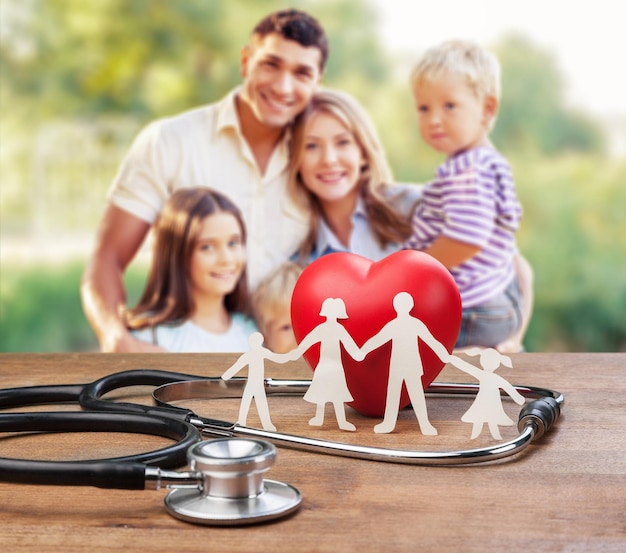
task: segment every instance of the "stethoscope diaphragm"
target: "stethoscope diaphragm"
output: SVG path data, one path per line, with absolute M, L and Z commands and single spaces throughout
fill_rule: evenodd
M 165 507 L 172 516 L 195 524 L 232 526 L 259 523 L 288 515 L 299 508 L 303 497 L 297 489 L 287 484 L 264 479 L 263 474 L 275 463 L 276 451 L 274 444 L 254 439 L 224 438 L 200 442 L 191 447 L 188 452 L 188 461 L 191 470 L 199 475 L 202 484 L 196 487 L 180 487 L 169 492 L 165 499 Z

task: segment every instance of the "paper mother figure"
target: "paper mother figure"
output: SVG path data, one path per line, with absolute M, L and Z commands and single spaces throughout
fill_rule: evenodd
M 325 407 L 326 403 L 332 403 L 339 427 L 343 430 L 353 431 L 357 428 L 346 420 L 345 409 L 345 403 L 354 400 L 348 388 L 341 357 L 341 348 L 342 344 L 347 353 L 357 360 L 362 360 L 363 356 L 353 339 L 338 319 L 344 319 L 348 318 L 345 305 L 341 298 L 328 298 L 323 301 L 319 314 L 326 319 L 308 333 L 301 341 L 298 347 L 287 355 L 299 357 L 314 344 L 320 343 L 320 353 L 310 386 L 304 397 L 306 401 L 317 404 L 316 414 L 308 423 L 313 426 L 319 426 L 323 425 Z

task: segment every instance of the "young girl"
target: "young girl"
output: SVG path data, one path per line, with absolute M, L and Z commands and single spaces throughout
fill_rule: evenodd
M 297 252 L 298 261 L 306 263 L 324 254 L 339 251 L 349 251 L 376 261 L 397 250 L 410 233 L 408 218 L 421 193 L 419 187 L 392 187 L 392 175 L 375 128 L 365 110 L 350 95 L 330 90 L 325 90 L 315 94 L 306 110 L 297 118 L 294 126 L 289 191 L 295 201 L 311 213 L 311 226 L 308 235 Z
M 141 340 L 153 343 L 170 352 L 243 352 L 249 349 L 248 336 L 257 329 L 254 323 L 244 315 L 248 299 L 245 264 L 245 226 L 239 210 L 226 196 L 207 188 L 188 188 L 175 191 L 166 204 L 155 225 L 153 258 L 145 290 L 137 306 L 126 313 L 127 325 L 134 335 Z
M 522 331 L 522 299 L 516 271 L 516 263 L 529 268 L 518 254 L 515 237 L 522 214 L 509 164 L 490 142 L 489 134 L 496 118 L 500 94 L 500 70 L 496 58 L 476 45 L 461 41 L 450 41 L 428 51 L 412 73 L 412 89 L 419 117 L 420 133 L 427 144 L 448 157 L 438 169 L 436 178 L 425 185 L 422 199 L 413 216 L 411 237 L 406 243 L 407 247 L 423 250 L 439 260 L 449 269 L 459 288 L 463 307 L 462 324 L 457 347 L 475 345 L 496 347 Z

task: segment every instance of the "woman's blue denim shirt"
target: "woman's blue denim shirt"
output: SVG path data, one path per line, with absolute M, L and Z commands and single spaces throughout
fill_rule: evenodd
M 375 261 L 379 260 L 401 249 L 402 243 L 389 243 L 383 248 L 378 241 L 369 223 L 363 200 L 360 196 L 351 218 L 353 228 L 348 247 L 342 244 L 324 220 L 320 219 L 318 234 L 315 246 L 308 261 L 311 262 L 320 257 L 329 253 L 342 252 L 354 253 Z M 386 195 L 397 210 L 409 219 L 417 202 L 421 196 L 421 186 L 410 184 L 397 184 L 387 190 Z M 292 259 L 298 258 L 296 253 Z

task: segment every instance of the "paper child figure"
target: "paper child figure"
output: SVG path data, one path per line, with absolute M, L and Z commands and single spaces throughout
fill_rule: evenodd
M 264 429 L 276 431 L 276 427 L 271 422 L 264 384 L 264 360 L 268 359 L 279 363 L 283 363 L 292 359 L 286 354 L 277 354 L 263 346 L 263 335 L 259 332 L 253 332 L 249 337 L 250 350 L 242 354 L 234 364 L 223 373 L 222 380 L 228 380 L 247 365 L 249 367 L 248 376 L 241 401 L 238 420 L 238 424 L 245 426 L 252 400 L 254 399 L 261 422 Z
M 503 410 L 500 388 L 504 391 L 519 405 L 524 404 L 524 397 L 506 380 L 493 372 L 502 364 L 510 368 L 512 364 L 511 359 L 492 348 L 481 349 L 476 347 L 464 351 L 469 355 L 480 355 L 480 363 L 484 370 L 478 369 L 455 355 L 450 356 L 450 361 L 454 366 L 476 378 L 480 383 L 478 392 L 472 405 L 464 415 L 461 420 L 465 422 L 473 423 L 471 439 L 477 438 L 482 431 L 483 425 L 487 423 L 493 439 L 502 440 L 499 430 L 499 425 L 508 426 L 516 424 Z
M 288 354 L 294 359 L 300 356 L 316 343 L 320 343 L 320 356 L 309 388 L 304 396 L 304 400 L 317 404 L 316 414 L 308 423 L 313 426 L 321 426 L 324 421 L 325 403 L 333 404 L 338 425 L 342 430 L 355 431 L 356 427 L 346 420 L 344 403 L 352 401 L 353 397 L 348 389 L 341 357 L 341 344 L 356 361 L 364 358 L 355 342 L 345 328 L 337 320 L 348 318 L 344 301 L 339 298 L 326 298 L 323 303 L 319 315 L 326 317 L 326 321 L 321 323 L 307 334 L 300 343 L 298 347 Z
M 388 433 L 393 431 L 397 421 L 402 385 L 405 384 L 423 435 L 437 435 L 437 431 L 428 418 L 425 397 L 422 382 L 423 368 L 418 346 L 418 339 L 423 340 L 437 355 L 443 362 L 447 362 L 450 356 L 445 347 L 435 339 L 424 323 L 409 313 L 414 306 L 413 298 L 408 292 L 400 292 L 393 298 L 393 306 L 398 316 L 389 322 L 362 346 L 361 351 L 364 355 L 390 341 L 392 345 L 384 420 L 373 428 L 376 433 Z

